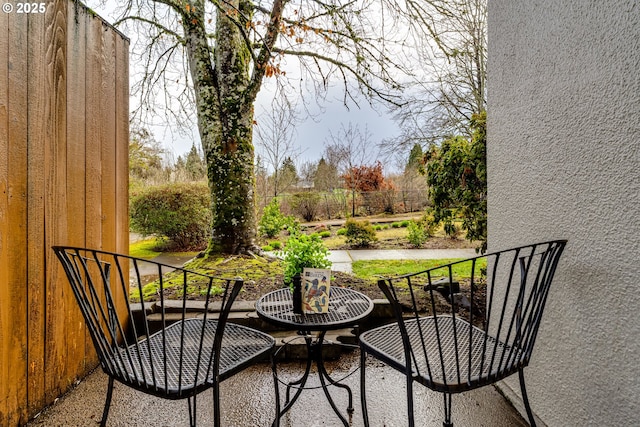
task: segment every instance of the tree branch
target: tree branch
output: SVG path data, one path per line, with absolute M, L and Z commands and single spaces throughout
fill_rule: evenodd
M 181 35 L 157 22 L 150 19 L 145 18 L 138 16 L 127 16 L 115 22 L 112 26 L 116 27 L 128 21 L 132 21 L 141 22 L 147 24 L 156 28 L 162 31 L 163 33 L 168 34 L 174 37 L 180 41 L 180 43 L 184 43 L 184 39 Z
M 274 47 L 273 52 L 288 55 L 303 57 L 307 57 L 326 62 L 337 66 L 341 71 L 346 70 L 355 77 L 359 84 L 366 89 L 385 101 L 393 105 L 398 106 L 403 105 L 398 100 L 399 97 L 393 96 L 389 93 L 386 93 L 373 86 L 355 69 L 351 66 L 335 59 L 312 51 L 298 51 L 275 48 Z
M 275 0 L 271 11 L 269 23 L 266 30 L 266 34 L 258 56 L 254 61 L 253 74 L 245 95 L 245 105 L 252 106 L 263 81 L 268 63 L 270 61 L 280 30 L 280 26 L 284 7 L 289 0 Z

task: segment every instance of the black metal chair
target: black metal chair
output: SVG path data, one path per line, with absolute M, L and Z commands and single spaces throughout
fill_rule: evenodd
M 367 331 L 360 335 L 361 359 L 361 398 L 365 426 L 369 425 L 366 401 L 365 372 L 367 354 L 372 356 L 406 375 L 409 426 L 414 426 L 413 403 L 413 381 L 444 395 L 444 427 L 453 426 L 451 419 L 451 395 L 491 384 L 518 372 L 525 407 L 531 426 L 535 423 L 526 392 L 523 370 L 529 363 L 552 280 L 560 256 L 566 244 L 565 239 L 520 247 L 484 255 L 403 276 L 379 280 L 378 285 L 393 305 L 396 322 Z
M 245 326 L 227 322 L 231 306 L 243 284 L 242 279 L 221 279 L 164 264 L 109 252 L 89 249 L 57 246 L 53 248 L 63 267 L 83 315 L 102 369 L 110 378 L 101 424 L 106 425 L 115 380 L 139 391 L 167 399 L 188 399 L 190 426 L 196 425 L 196 395 L 209 388 L 213 389 L 214 406 L 213 425 L 220 427 L 220 383 L 259 360 L 272 357 L 275 341 L 271 336 Z M 187 298 L 194 293 L 201 294 L 200 312 L 195 314 L 186 308 L 195 304 Z M 274 373 L 275 392 L 278 397 L 278 384 Z M 279 404 L 276 398 L 276 416 L 279 412 Z

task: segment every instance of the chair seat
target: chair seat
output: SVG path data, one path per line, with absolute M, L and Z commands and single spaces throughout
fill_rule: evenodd
M 444 316 L 416 318 L 404 321 L 412 350 L 412 375 L 415 380 L 432 389 L 438 391 L 453 393 L 469 390 L 493 382 L 512 374 L 520 368 L 513 362 L 520 360 L 521 350 L 509 346 L 487 334 L 482 330 L 457 317 Z M 400 329 L 397 322 L 364 332 L 360 337 L 361 347 L 400 372 L 406 372 L 406 361 Z
M 115 378 L 121 381 L 132 385 L 149 393 L 177 399 L 192 395 L 217 383 L 212 377 L 211 364 L 213 357 L 213 343 L 218 320 L 207 319 L 203 329 L 203 319 L 188 319 L 166 327 L 164 333 L 158 332 L 120 351 L 119 367 L 123 378 Z M 268 334 L 237 324 L 227 323 L 222 340 L 222 348 L 220 357 L 219 382 L 229 377 L 261 356 L 269 353 L 274 346 L 275 340 Z M 202 340 L 201 355 L 199 349 Z

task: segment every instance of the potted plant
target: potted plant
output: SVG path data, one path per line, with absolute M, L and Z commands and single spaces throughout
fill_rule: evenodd
M 324 245 L 320 236 L 316 233 L 308 235 L 295 230 L 290 236 L 281 252 L 284 263 L 284 283 L 289 287 L 293 294 L 294 304 L 294 312 L 298 313 L 302 313 L 301 276 L 304 268 L 331 268 L 331 263 L 328 258 L 329 253 L 327 249 Z

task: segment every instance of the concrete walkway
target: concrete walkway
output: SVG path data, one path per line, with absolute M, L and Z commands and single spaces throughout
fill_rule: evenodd
M 269 365 L 257 364 L 221 384 L 221 417 L 223 427 L 268 427 L 273 420 L 275 404 L 273 382 Z M 170 401 L 150 396 L 116 383 L 108 423 L 108 427 L 160 426 L 175 427 L 188 425 L 188 411 L 186 401 Z M 107 376 L 99 370 L 86 378 L 74 389 L 29 423 L 28 426 L 96 426 L 100 419 L 107 387 Z M 371 427 L 401 427 L 407 425 L 406 393 L 404 376 L 396 371 L 372 360 L 366 371 L 367 398 Z M 527 427 L 527 424 L 497 390 L 490 386 L 453 396 L 452 416 L 455 426 Z M 319 388 L 304 390 L 299 399 L 281 421 L 282 427 L 342 426 Z M 336 379 L 346 377 L 343 382 L 351 387 L 354 394 L 354 413 L 349 426 L 363 426 L 360 398 L 360 388 L 357 351 L 334 362 L 329 362 L 327 368 Z M 416 384 L 414 394 L 416 425 L 428 427 L 441 427 L 443 418 L 443 400 L 441 395 Z M 200 393 L 197 401 L 198 425 L 211 426 L 212 402 L 211 391 Z M 285 382 L 296 378 L 305 369 L 301 362 L 278 364 L 278 376 Z M 330 392 L 343 414 L 348 403 L 345 390 L 331 387 Z M 309 386 L 319 386 L 318 376 L 309 378 Z M 284 385 L 279 391 L 284 398 Z
M 477 255 L 474 249 L 408 249 L 386 250 L 372 249 L 374 250 L 336 250 L 330 251 L 329 259 L 332 263 L 332 270 L 352 273 L 352 262 L 364 260 L 395 260 L 430 259 L 468 258 Z

